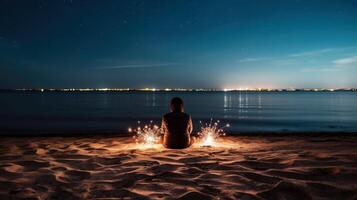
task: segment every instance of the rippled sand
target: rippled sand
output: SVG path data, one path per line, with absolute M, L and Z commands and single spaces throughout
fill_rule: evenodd
M 44 138 L 1 138 L 0 145 L 0 199 L 32 198 L 37 199 L 108 199 L 112 198 L 131 199 L 260 199 L 357 199 L 357 136 L 329 137 L 299 137 L 287 136 L 283 137 L 241 136 L 223 138 L 215 147 L 203 147 L 195 146 L 185 150 L 168 150 L 158 146 L 148 148 L 132 144 L 131 137 L 90 137 L 62 138 L 58 137 Z

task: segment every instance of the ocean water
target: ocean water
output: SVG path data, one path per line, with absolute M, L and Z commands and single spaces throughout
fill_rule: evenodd
M 135 127 L 138 120 L 142 123 L 147 123 L 151 120 L 160 125 L 161 116 L 168 111 L 169 102 L 172 97 L 179 96 L 185 101 L 185 111 L 192 115 L 196 132 L 200 127 L 199 121 L 208 122 L 211 118 L 221 121 L 222 125 L 228 123 L 232 126 L 225 130 L 229 133 L 267 132 L 357 132 L 357 92 L 120 92 L 68 92 L 64 93 L 58 92 L 1 92 L 0 97 L 0 134 L 54 134 L 91 133 L 95 134 L 114 133 L 125 133 L 128 127 Z

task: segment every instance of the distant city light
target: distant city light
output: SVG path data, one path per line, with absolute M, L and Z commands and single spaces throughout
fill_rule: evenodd
M 45 92 L 122 92 L 135 91 L 156 92 L 160 91 L 169 92 L 209 92 L 232 92 L 236 91 L 241 92 L 247 91 L 248 92 L 297 92 L 301 91 L 310 92 L 327 92 L 348 91 L 352 91 L 356 92 L 357 88 L 291 88 L 293 87 L 285 88 L 260 88 L 239 87 L 237 88 L 230 88 L 216 89 L 194 88 L 166 88 L 162 89 L 158 88 L 143 88 L 139 89 L 133 88 L 23 88 L 15 89 L 15 91 L 22 91 Z M 4 90 L 11 91 L 11 89 L 1 89 Z

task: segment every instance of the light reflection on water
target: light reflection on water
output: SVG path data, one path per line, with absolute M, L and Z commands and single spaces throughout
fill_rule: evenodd
M 255 96 L 250 95 L 252 94 L 246 93 L 239 93 L 225 92 L 224 95 L 224 118 L 227 118 L 232 117 L 232 115 L 228 115 L 229 112 L 234 111 L 238 111 L 237 116 L 234 112 L 233 116 L 235 116 L 235 114 L 238 119 L 245 119 L 249 118 L 249 117 L 248 113 L 254 111 L 258 113 L 260 113 L 263 108 L 262 102 L 262 98 L 260 93 Z
M 196 129 L 199 120 L 208 121 L 211 117 L 231 124 L 230 132 L 293 131 L 357 131 L 357 93 L 349 92 L 297 92 L 293 93 L 235 92 L 202 92 L 198 93 L 180 92 L 141 92 L 111 93 L 45 93 L 0 93 L 0 130 L 5 131 L 34 130 L 47 132 L 62 130 L 117 132 L 121 130 L 126 130 L 128 126 L 135 125 L 137 120 L 146 121 L 153 120 L 159 124 L 162 115 L 167 112 L 170 99 L 175 96 L 182 97 L 185 103 L 185 111 L 192 115 Z

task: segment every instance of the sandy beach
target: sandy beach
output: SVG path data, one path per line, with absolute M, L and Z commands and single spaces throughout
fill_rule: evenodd
M 228 136 L 220 140 L 215 147 L 201 147 L 197 145 L 185 150 L 168 150 L 159 146 L 145 147 L 134 144 L 131 137 L 30 137 L 11 138 L 2 136 L 0 144 L 0 199 L 17 199 L 21 198 L 44 199 L 225 199 L 357 199 L 357 136 L 342 136 Z

